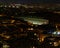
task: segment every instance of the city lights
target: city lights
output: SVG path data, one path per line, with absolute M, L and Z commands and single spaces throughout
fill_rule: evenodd
M 24 4 L 10 3 L 11 4 L 5 3 L 7 4 L 0 4 L 0 48 L 60 48 L 60 6 L 57 4 Z

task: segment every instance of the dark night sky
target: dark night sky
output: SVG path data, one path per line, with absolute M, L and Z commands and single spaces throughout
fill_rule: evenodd
M 60 0 L 0 0 L 0 2 L 7 3 L 60 3 Z

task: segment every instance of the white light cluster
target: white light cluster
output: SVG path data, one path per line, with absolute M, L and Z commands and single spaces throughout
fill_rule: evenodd
M 53 32 L 53 34 L 55 34 L 59 35 L 60 33 L 60 32 Z
M 53 32 L 53 34 L 57 34 L 57 32 Z
M 60 34 L 60 32 L 57 32 L 57 34 Z

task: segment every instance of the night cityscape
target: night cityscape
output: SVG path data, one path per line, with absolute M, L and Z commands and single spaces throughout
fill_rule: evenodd
M 59 5 L 60 1 L 60 0 L 56 0 L 58 1 L 54 0 L 10 0 L 6 1 L 8 0 L 3 1 L 5 0 L 0 0 L 0 48 L 60 48 L 60 3 Z

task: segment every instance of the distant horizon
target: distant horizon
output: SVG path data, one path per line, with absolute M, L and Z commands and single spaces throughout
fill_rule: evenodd
M 12 3 L 23 4 L 60 4 L 60 0 L 0 0 L 1 3 L 10 3 L 8 4 Z
M 41 5 L 47 4 L 47 5 L 51 4 L 55 5 L 56 4 L 60 4 L 60 3 L 17 3 L 13 2 L 9 3 L 0 2 L 0 4 L 38 4 L 36 5 L 43 4 Z

